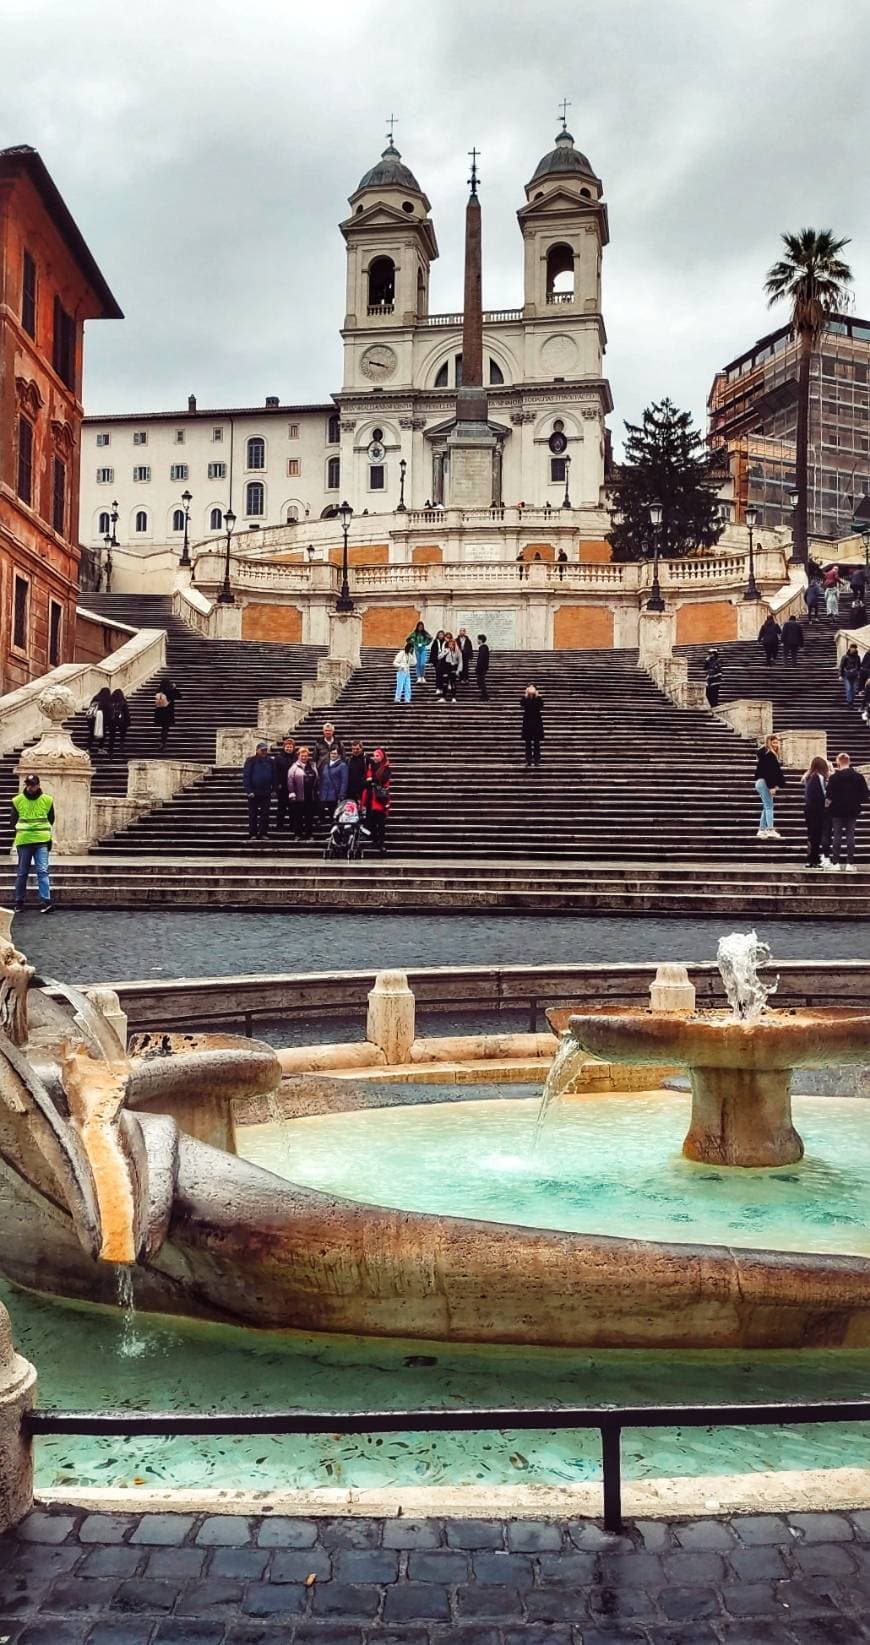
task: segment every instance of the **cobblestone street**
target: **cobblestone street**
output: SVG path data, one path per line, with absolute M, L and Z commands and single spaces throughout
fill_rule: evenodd
M 595 1521 L 412 1520 L 255 1518 L 158 1514 L 139 1516 L 88 1514 L 60 1509 L 36 1512 L 0 1541 L 0 1637 L 6 1645 L 373 1645 L 676 1645 L 847 1645 L 870 1638 L 865 1621 L 870 1585 L 870 1512 L 740 1516 L 715 1520 L 634 1522 L 620 1538 L 606 1535 Z

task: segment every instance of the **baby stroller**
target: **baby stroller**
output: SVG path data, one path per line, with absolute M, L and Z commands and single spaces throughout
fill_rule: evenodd
M 358 803 L 354 800 L 345 800 L 339 804 L 335 811 L 329 835 L 324 850 L 324 859 L 344 858 L 348 860 L 354 860 L 362 857 L 365 845 L 371 840 L 371 833 L 363 824 Z

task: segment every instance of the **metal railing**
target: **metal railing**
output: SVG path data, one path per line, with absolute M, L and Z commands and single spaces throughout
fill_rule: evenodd
M 601 1437 L 602 1459 L 603 1520 L 606 1531 L 618 1535 L 623 1529 L 621 1439 L 623 1429 L 781 1426 L 798 1424 L 870 1421 L 870 1398 L 844 1401 L 780 1402 L 765 1404 L 534 1408 L 465 1408 L 461 1410 L 350 1411 L 319 1413 L 297 1410 L 250 1413 L 67 1412 L 39 1409 L 24 1414 L 23 1428 L 26 1438 L 67 1435 L 167 1437 L 216 1434 L 289 1435 L 474 1432 L 597 1429 Z

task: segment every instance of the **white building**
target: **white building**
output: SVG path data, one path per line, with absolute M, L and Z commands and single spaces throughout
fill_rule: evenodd
M 83 430 L 80 532 L 83 545 L 99 550 L 118 504 L 115 587 L 168 587 L 184 535 L 183 493 L 190 491 L 190 541 L 219 534 L 225 510 L 231 506 L 237 517 L 236 533 L 320 517 L 346 497 L 358 516 L 393 514 L 402 500 L 410 510 L 442 502 L 446 442 L 455 412 L 455 390 L 461 378 L 462 315 L 430 313 L 431 266 L 439 254 L 428 199 L 391 141 L 350 197 L 350 212 L 340 226 L 346 245 L 347 273 L 343 387 L 323 404 L 292 406 L 270 396 L 260 408 L 200 409 L 192 396 L 185 411 L 86 418 Z M 523 251 L 523 306 L 484 314 L 484 356 L 490 427 L 497 443 L 492 503 L 559 508 L 569 497 L 579 535 L 583 536 L 582 511 L 589 511 L 589 536 L 599 536 L 605 463 L 605 417 L 613 405 L 602 365 L 606 341 L 601 304 L 601 262 L 609 231 L 601 183 L 564 128 L 535 169 L 518 215 Z

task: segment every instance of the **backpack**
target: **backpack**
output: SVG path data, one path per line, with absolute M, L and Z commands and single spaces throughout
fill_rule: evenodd
M 159 690 L 155 695 L 154 701 L 156 707 L 161 709 L 169 707 L 169 700 L 165 693 Z

